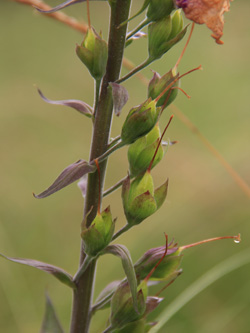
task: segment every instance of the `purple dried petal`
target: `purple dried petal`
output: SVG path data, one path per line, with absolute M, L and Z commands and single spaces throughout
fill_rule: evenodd
M 68 106 L 73 108 L 82 114 L 83 114 L 88 117 L 92 117 L 92 113 L 93 111 L 91 107 L 86 103 L 82 101 L 73 99 L 67 100 L 60 100 L 56 101 L 48 99 L 44 96 L 40 89 L 38 89 L 38 92 L 43 100 L 48 103 L 50 104 L 59 105 Z
M 147 37 L 147 34 L 141 31 L 140 31 L 135 34 L 130 38 L 129 39 L 135 40 L 145 37 Z
M 146 304 L 146 309 L 144 315 L 145 316 L 146 316 L 150 313 L 159 305 L 162 300 L 163 302 L 163 298 L 156 297 L 152 296 L 148 296 L 150 297 L 147 297 Z
M 62 171 L 62 172 L 51 186 L 47 189 L 41 193 L 37 195 L 34 194 L 35 197 L 39 199 L 47 197 L 56 192 L 69 185 L 84 176 L 85 174 L 90 173 L 95 171 L 96 167 L 96 166 L 88 164 L 85 160 L 80 160 L 70 165 Z
M 85 198 L 87 189 L 87 181 L 88 179 L 87 174 L 85 175 L 81 178 L 77 184 L 82 193 L 83 198 Z
M 75 288 L 75 285 L 74 285 L 72 276 L 68 273 L 62 269 L 56 266 L 39 261 L 31 259 L 18 258 L 8 257 L 0 253 L 0 257 L 1 256 L 6 259 L 11 261 L 14 262 L 37 268 L 46 272 L 53 275 L 63 283 L 71 287 L 71 288 Z
M 116 83 L 112 82 L 111 81 L 110 85 L 112 88 L 113 103 L 114 109 L 116 116 L 119 116 L 121 112 L 121 110 L 128 100 L 128 91 L 122 86 Z

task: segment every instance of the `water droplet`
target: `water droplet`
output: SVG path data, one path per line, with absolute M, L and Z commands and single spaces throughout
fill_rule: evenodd
M 238 239 L 234 239 L 234 242 L 237 244 L 241 243 L 240 242 L 240 240 Z

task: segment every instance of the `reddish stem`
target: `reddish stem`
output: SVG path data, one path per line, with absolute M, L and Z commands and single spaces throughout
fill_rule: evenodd
M 165 128 L 158 143 L 158 144 L 152 159 L 148 168 L 147 171 L 150 172 L 154 161 L 159 148 L 162 141 L 163 137 L 164 136 L 166 131 L 170 124 L 174 116 L 175 115 L 172 115 L 169 120 L 168 123 Z
M 167 288 L 171 285 L 182 272 L 180 271 L 176 277 L 174 278 L 168 283 L 157 293 L 154 295 L 157 297 Z
M 146 277 L 144 280 L 145 282 L 149 282 L 148 281 L 154 272 L 163 260 L 165 257 L 167 253 L 168 247 L 168 235 L 165 234 L 166 244 L 165 251 L 163 255 L 156 265 L 153 268 L 150 272 Z
M 159 100 L 166 92 L 168 90 L 179 80 L 183 77 L 197 70 L 198 70 L 202 69 L 201 65 L 183 74 L 172 81 L 159 95 L 155 100 L 157 103 Z
M 173 87 L 170 89 L 177 89 L 179 90 L 189 99 L 192 97 L 186 93 L 182 88 L 178 87 Z
M 182 250 L 196 246 L 202 244 L 214 241 L 225 239 L 235 239 L 233 240 L 237 243 L 240 243 L 241 239 L 241 237 L 239 233 L 237 236 L 224 236 L 212 238 L 204 240 L 194 243 L 190 244 L 180 247 L 181 251 Z
M 90 12 L 89 4 L 89 0 L 87 0 L 87 9 L 88 23 L 89 29 L 91 27 Z
M 177 60 L 176 64 L 174 68 L 177 69 L 178 66 L 183 56 L 190 41 L 194 28 L 195 25 L 193 21 L 191 28 L 189 36 L 185 45 L 178 60 Z

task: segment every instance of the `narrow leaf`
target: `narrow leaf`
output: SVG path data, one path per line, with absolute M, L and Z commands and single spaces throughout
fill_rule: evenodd
M 71 5 L 78 4 L 76 3 L 86 2 L 86 0 L 68 0 L 64 2 L 55 7 L 50 10 L 43 10 L 39 8 L 34 6 L 39 12 L 46 13 L 48 14 L 51 13 L 58 11 Z M 96 0 L 88 0 L 91 1 L 98 1 Z M 101 1 L 108 1 L 106 0 L 98 0 Z
M 46 294 L 46 302 L 45 313 L 40 333 L 62 333 L 64 332 L 56 314 L 54 307 L 47 293 Z
M 85 160 L 80 160 L 70 165 L 62 171 L 62 172 L 50 187 L 38 195 L 34 194 L 35 197 L 39 199 L 47 197 L 56 192 L 69 185 L 84 176 L 85 174 L 90 173 L 95 171 L 96 167 L 93 165 L 88 164 Z
M 122 86 L 116 83 L 112 82 L 111 81 L 110 85 L 112 88 L 113 103 L 114 109 L 116 116 L 119 116 L 123 107 L 126 103 L 127 102 L 129 97 L 128 95 L 128 91 Z
M 121 282 L 121 280 L 115 280 L 108 284 L 100 293 L 96 299 L 95 303 L 92 308 L 92 313 L 96 311 L 96 310 L 103 309 L 109 306 L 110 304 L 111 297 L 112 297 L 115 291 L 120 284 Z
M 46 98 L 43 94 L 39 88 L 38 91 L 38 92 L 42 99 L 46 102 L 50 104 L 57 105 L 67 106 L 73 108 L 82 114 L 88 117 L 92 117 L 93 111 L 91 107 L 86 103 L 82 101 L 78 100 L 71 99 L 67 100 L 51 100 Z
M 102 251 L 103 254 L 108 253 L 112 254 L 121 258 L 124 271 L 127 277 L 127 278 L 130 288 L 133 300 L 134 307 L 137 309 L 137 282 L 134 268 L 132 260 L 130 254 L 128 250 L 125 246 L 118 244 L 114 244 L 116 245 L 111 245 L 107 246 L 103 252 Z
M 31 259 L 18 258 L 8 257 L 0 253 L 0 257 L 1 256 L 6 259 L 17 263 L 22 264 L 36 268 L 48 273 L 52 275 L 65 284 L 72 288 L 75 288 L 75 284 L 73 283 L 73 279 L 71 275 L 62 269 L 58 267 L 39 261 Z

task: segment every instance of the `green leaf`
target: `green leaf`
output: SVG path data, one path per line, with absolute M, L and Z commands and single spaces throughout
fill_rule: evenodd
M 121 280 L 115 280 L 108 284 L 100 293 L 96 299 L 95 303 L 92 307 L 92 313 L 96 311 L 97 310 L 106 308 L 110 306 L 110 301 L 115 291 L 120 284 L 121 282 Z
M 131 292 L 134 306 L 137 310 L 137 282 L 134 268 L 132 260 L 128 249 L 124 246 L 119 244 L 114 244 L 116 245 L 110 245 L 106 247 L 102 254 L 108 254 L 106 253 L 112 254 L 121 258 L 124 271 L 127 277 Z
M 46 302 L 45 313 L 41 329 L 40 333 L 62 333 L 64 332 L 60 323 L 57 317 L 55 310 L 51 301 L 47 293 L 46 294 Z
M 71 275 L 62 269 L 56 266 L 39 261 L 31 259 L 18 258 L 8 257 L 0 253 L 0 257 L 1 256 L 6 259 L 16 263 L 23 264 L 29 266 L 34 267 L 48 273 L 52 275 L 62 282 L 64 284 L 72 288 L 75 288 L 75 284 L 73 283 L 73 279 Z

